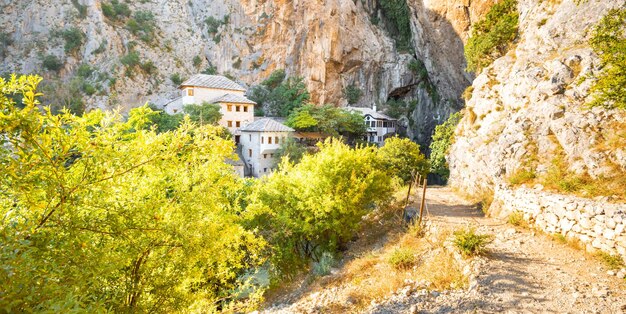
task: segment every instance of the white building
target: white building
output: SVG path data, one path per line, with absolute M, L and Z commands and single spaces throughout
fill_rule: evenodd
M 377 111 L 375 105 L 374 108 L 350 107 L 346 107 L 346 110 L 359 112 L 363 115 L 367 129 L 366 141 L 368 142 L 375 143 L 380 146 L 384 145 L 384 140 L 396 134 L 397 120 Z
M 255 177 L 260 177 L 270 173 L 276 167 L 277 163 L 275 156 L 277 150 L 280 146 L 295 130 L 282 124 L 270 118 L 262 118 L 244 126 L 240 129 L 241 135 L 240 141 L 241 149 L 241 154 L 251 175 Z
M 238 144 L 240 138 L 239 129 L 246 124 L 254 121 L 254 106 L 256 103 L 246 98 L 244 94 L 245 90 L 242 86 L 223 76 L 215 75 L 196 74 L 181 84 L 180 87 L 182 96 L 165 105 L 164 111 L 169 114 L 175 114 L 181 112 L 185 105 L 194 104 L 199 105 L 206 102 L 220 105 L 222 116 L 218 124 L 228 129 L 234 136 Z

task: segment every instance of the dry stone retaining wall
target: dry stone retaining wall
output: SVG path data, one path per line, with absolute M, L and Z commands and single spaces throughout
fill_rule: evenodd
M 626 262 L 626 204 L 607 203 L 606 198 L 596 200 L 586 199 L 578 197 L 551 193 L 538 189 L 522 188 L 512 189 L 500 186 L 495 189 L 494 201 L 489 210 L 491 214 L 501 217 L 505 217 L 516 211 L 523 213 L 524 219 L 547 233 L 559 233 L 569 238 L 574 238 L 580 240 L 589 252 L 597 249 L 613 254 L 619 254 Z

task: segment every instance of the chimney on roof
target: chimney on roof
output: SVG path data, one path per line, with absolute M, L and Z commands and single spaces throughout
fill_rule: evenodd
M 372 108 L 373 111 L 376 112 L 377 112 L 377 107 L 375 103 Z

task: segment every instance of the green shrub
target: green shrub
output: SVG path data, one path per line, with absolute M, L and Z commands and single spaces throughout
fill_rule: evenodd
M 421 60 L 417 59 L 413 59 L 409 62 L 408 67 L 410 71 L 416 76 L 418 80 L 427 80 L 429 77 L 427 69 L 425 65 Z
M 458 250 L 466 257 L 471 256 L 479 255 L 485 253 L 485 246 L 491 241 L 491 236 L 487 235 L 483 235 L 477 234 L 473 228 L 467 229 L 454 231 L 454 238 L 453 243 Z
M 209 64 L 206 69 L 201 72 L 201 73 L 210 75 L 214 75 L 217 74 L 217 70 L 214 66 Z
M 134 35 L 139 37 L 143 41 L 147 43 L 152 42 L 154 35 L 156 24 L 153 13 L 148 11 L 138 11 L 134 13 L 133 17 L 128 20 L 126 24 L 126 28 Z
M 193 59 L 193 66 L 197 68 L 202 64 L 202 60 L 200 56 L 195 56 Z
M 590 91 L 593 98 L 589 105 L 594 106 L 601 106 L 607 108 L 617 108 L 626 109 L 626 8 L 610 10 L 608 14 L 604 17 L 596 27 L 591 38 L 591 46 L 599 57 L 602 69 L 602 71 L 596 75 L 596 79 Z
M 170 75 L 170 79 L 174 85 L 180 85 L 183 81 L 179 73 L 175 73 Z
M 223 25 L 227 24 L 229 20 L 229 15 L 225 15 L 221 20 L 219 20 L 212 16 L 206 17 L 205 22 L 207 26 L 207 30 L 209 34 L 216 34 L 218 31 L 220 26 Z
M 120 62 L 127 67 L 131 68 L 139 65 L 140 64 L 140 60 L 139 53 L 135 51 L 131 51 L 120 59 Z
M 57 56 L 53 55 L 46 55 L 43 59 L 43 67 L 48 70 L 51 71 L 57 72 L 58 71 L 62 68 L 63 64 L 63 63 Z
M 236 58 L 238 59 L 232 64 L 233 68 L 238 69 L 242 68 L 241 67 L 242 60 L 240 58 Z
M 362 96 L 362 92 L 360 88 L 358 88 L 355 84 L 351 84 L 347 86 L 346 86 L 343 92 L 344 96 L 348 102 L 348 104 L 356 104 Z
M 126 3 L 121 3 L 117 0 L 111 0 L 111 2 L 107 4 L 108 3 L 101 3 L 101 7 L 102 9 L 103 15 L 113 21 L 123 20 L 123 19 L 127 18 L 131 15 L 131 11 L 129 7 Z
M 82 63 L 77 70 L 77 75 L 83 78 L 87 78 L 91 76 L 94 72 L 94 69 L 88 64 Z
M 200 125 L 210 124 L 217 125 L 222 116 L 220 111 L 221 107 L 219 104 L 214 104 L 203 102 L 199 105 L 192 104 L 183 106 L 184 113 L 189 116 L 192 121 L 197 123 Z M 180 83 L 176 84 L 180 86 Z
M 454 141 L 454 131 L 462 116 L 461 112 L 458 112 L 451 115 L 443 124 L 436 126 L 435 131 L 432 137 L 432 141 L 430 146 L 431 154 L 429 160 L 431 168 L 430 172 L 437 174 L 446 182 L 450 174 L 446 158 L 446 156 L 450 147 Z
M 257 107 L 262 108 L 268 115 L 286 117 L 295 109 L 300 107 L 309 101 L 310 95 L 304 83 L 303 78 L 299 77 L 287 77 L 284 70 L 276 70 L 265 80 L 259 85 L 253 87 L 248 97 L 257 103 Z
M 101 42 L 97 49 L 96 49 L 91 53 L 95 55 L 102 53 L 106 50 L 106 47 L 108 42 L 105 40 Z
M 473 26 L 471 35 L 465 47 L 465 55 L 467 62 L 467 70 L 471 72 L 478 72 L 483 68 L 489 65 L 497 58 L 504 55 L 508 49 L 510 44 L 517 36 L 518 32 L 519 14 L 517 10 L 517 0 L 504 0 L 492 6 L 490 10 L 484 18 Z
M 83 44 L 84 38 L 84 33 L 76 27 L 72 27 L 72 28 L 65 30 L 61 33 L 63 38 L 65 41 L 64 49 L 66 53 L 73 53 Z
M 85 94 L 90 96 L 96 93 L 96 89 L 94 86 L 87 82 L 84 82 L 82 86 L 82 90 Z
M 388 259 L 388 263 L 394 268 L 400 270 L 406 270 L 416 265 L 418 261 L 413 250 L 402 248 L 396 248 L 390 255 Z

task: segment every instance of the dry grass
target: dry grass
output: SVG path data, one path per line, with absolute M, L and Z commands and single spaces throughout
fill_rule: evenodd
M 507 222 L 512 225 L 517 227 L 528 228 L 528 223 L 523 217 L 523 213 L 519 211 L 513 211 L 508 217 Z

